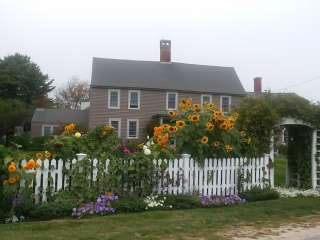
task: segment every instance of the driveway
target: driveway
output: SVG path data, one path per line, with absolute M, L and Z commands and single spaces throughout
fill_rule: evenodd
M 289 240 L 320 240 L 320 215 L 318 216 L 313 216 L 309 218 L 298 219 L 297 222 L 283 223 L 279 226 L 274 225 L 271 223 L 265 226 L 263 223 L 253 224 L 250 226 L 240 226 L 230 229 L 226 231 L 222 235 L 228 239 L 239 240 Z

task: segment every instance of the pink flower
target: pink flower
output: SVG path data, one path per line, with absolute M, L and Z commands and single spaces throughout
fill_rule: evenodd
M 123 153 L 126 155 L 130 153 L 130 151 L 127 147 L 123 147 Z

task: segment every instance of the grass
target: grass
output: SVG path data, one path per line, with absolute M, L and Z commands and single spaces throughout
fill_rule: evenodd
M 286 166 L 287 158 L 285 155 L 279 154 L 275 156 L 275 169 L 274 173 L 275 181 L 275 186 L 285 186 L 286 184 Z
M 269 223 L 275 225 L 286 222 L 294 221 L 297 217 L 309 216 L 319 213 L 320 209 L 320 198 L 295 198 L 293 199 L 283 199 L 261 202 L 249 203 L 245 205 L 240 205 L 225 207 L 205 209 L 161 211 L 152 211 L 140 213 L 122 214 L 110 216 L 86 218 L 80 220 L 66 219 L 42 222 L 30 222 L 19 224 L 0 225 L 0 235 L 2 240 L 12 239 L 19 240 L 31 240 L 46 239 L 50 240 L 77 239 L 95 240 L 106 239 L 190 239 L 224 239 L 221 234 L 227 228 L 234 228 L 242 224 L 258 226 L 263 226 Z

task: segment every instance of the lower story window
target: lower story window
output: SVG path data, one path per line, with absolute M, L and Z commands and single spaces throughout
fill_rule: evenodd
M 42 125 L 42 136 L 46 136 L 53 135 L 55 133 L 57 133 L 57 128 L 59 128 L 55 125 Z
M 119 138 L 121 135 L 121 119 L 119 118 L 109 118 L 109 124 L 114 128 L 118 135 Z
M 139 120 L 137 119 L 128 119 L 127 122 L 127 138 L 130 139 L 134 139 L 138 138 L 139 132 L 138 133 L 139 129 Z

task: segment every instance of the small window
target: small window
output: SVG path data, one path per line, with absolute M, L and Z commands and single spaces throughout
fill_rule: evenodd
M 173 92 L 168 92 L 167 95 L 167 110 L 176 110 L 177 108 L 177 102 L 178 94 Z
M 128 108 L 131 109 L 140 109 L 140 91 L 136 90 L 130 90 L 128 93 Z
M 116 89 L 109 89 L 108 92 L 108 108 L 111 109 L 119 109 L 120 107 L 120 90 Z
M 212 102 L 212 98 L 211 95 L 201 95 L 201 103 L 202 105 L 206 103 L 211 103 Z
M 57 132 L 55 132 L 55 131 L 57 127 L 56 125 L 42 125 L 42 136 L 47 136 L 52 135 Z
M 231 96 L 221 96 L 220 101 L 220 103 L 221 111 L 225 114 L 229 113 L 231 109 L 230 110 L 231 102 Z
M 109 118 L 109 124 L 114 128 L 118 135 L 119 138 L 121 135 L 121 119 L 119 118 Z
M 130 139 L 137 139 L 139 134 L 138 132 L 139 126 L 139 121 L 136 119 L 128 119 L 127 122 L 127 138 Z

